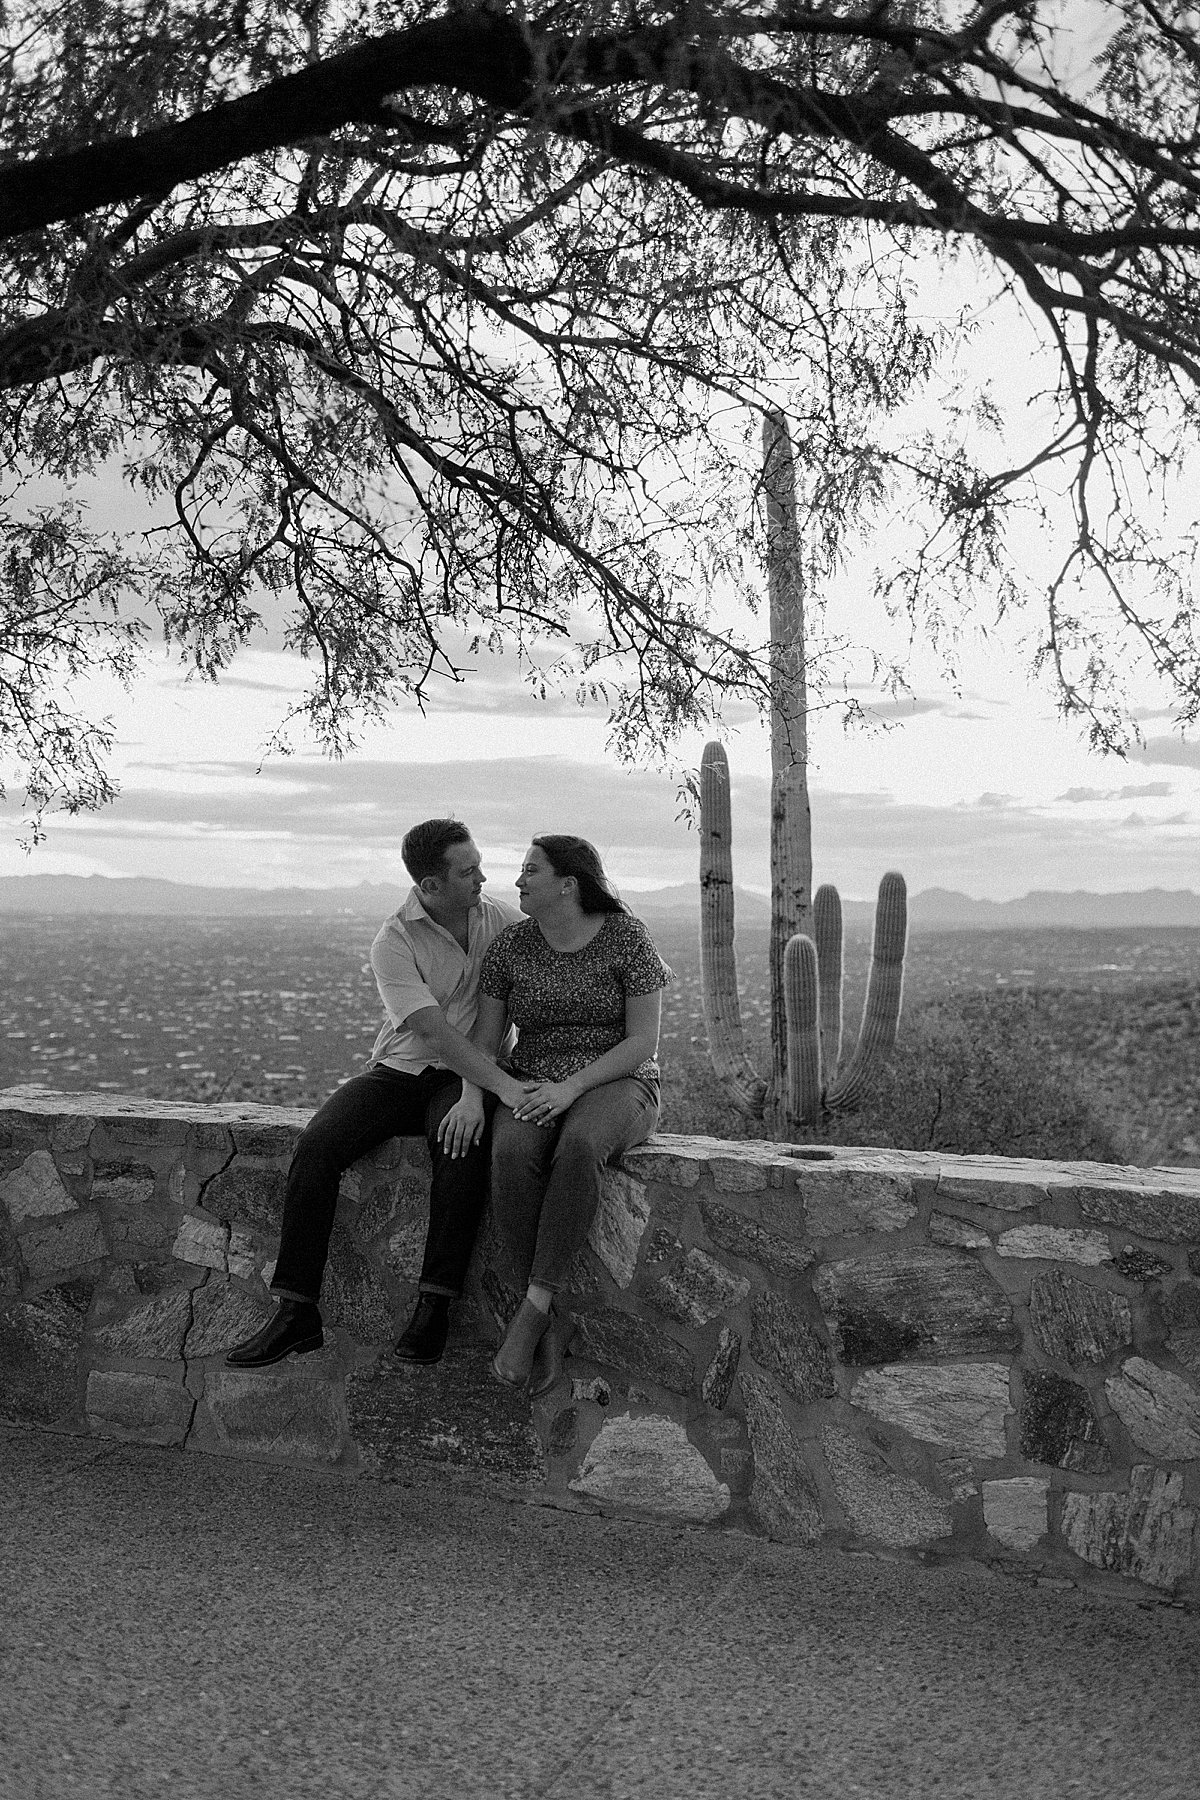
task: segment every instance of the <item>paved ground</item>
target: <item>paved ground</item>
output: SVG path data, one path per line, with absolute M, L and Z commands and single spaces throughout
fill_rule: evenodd
M 296 1800 L 494 1800 L 710 1800 L 827 1796 L 1192 1800 L 1200 1790 L 1200 1615 L 1033 1587 L 971 1565 L 942 1570 L 860 1556 L 796 1551 L 743 1537 L 610 1521 L 503 1501 L 421 1473 L 410 1484 L 347 1480 L 0 1426 L 0 1793 L 5 1799 Z

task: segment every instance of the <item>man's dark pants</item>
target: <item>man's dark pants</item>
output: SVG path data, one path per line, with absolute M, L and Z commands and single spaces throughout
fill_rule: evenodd
M 377 1065 L 340 1086 L 314 1116 L 299 1139 L 288 1173 L 280 1249 L 271 1285 L 278 1295 L 315 1302 L 319 1297 L 341 1178 L 347 1167 L 393 1136 L 425 1135 L 432 1158 L 430 1217 L 419 1287 L 424 1292 L 455 1296 L 461 1293 L 488 1191 L 489 1145 L 486 1129 L 481 1143 L 456 1159 L 444 1154 L 436 1136 L 439 1123 L 461 1093 L 461 1078 L 448 1070 L 430 1067 L 415 1075 Z M 495 1104 L 493 1095 L 484 1096 L 489 1123 Z

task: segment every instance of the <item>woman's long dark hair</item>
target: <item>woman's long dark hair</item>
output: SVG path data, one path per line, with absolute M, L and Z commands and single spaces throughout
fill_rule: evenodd
M 581 837 L 562 834 L 548 834 L 534 837 L 531 842 L 541 850 L 557 876 L 576 879 L 582 909 L 588 913 L 628 912 L 628 908 L 612 887 L 604 871 L 599 854 L 589 841 Z

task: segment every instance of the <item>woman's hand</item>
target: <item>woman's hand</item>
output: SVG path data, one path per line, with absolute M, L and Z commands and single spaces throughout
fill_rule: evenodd
M 546 1127 L 565 1113 L 579 1096 L 579 1092 L 570 1080 L 556 1082 L 548 1081 L 537 1084 L 514 1111 L 516 1119 Z
M 444 1154 L 454 1160 L 464 1156 L 479 1143 L 484 1129 L 485 1115 L 482 1093 L 476 1086 L 464 1082 L 461 1096 L 450 1108 L 439 1123 L 437 1135 Z

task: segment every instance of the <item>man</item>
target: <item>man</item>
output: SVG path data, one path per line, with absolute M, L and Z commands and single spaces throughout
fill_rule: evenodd
M 413 827 L 404 838 L 400 855 L 415 885 L 402 906 L 379 930 L 369 956 L 387 1016 L 365 1073 L 347 1080 L 321 1107 L 299 1138 L 288 1173 L 280 1248 L 271 1286 L 279 1301 L 275 1314 L 257 1334 L 231 1350 L 225 1361 L 235 1368 L 255 1368 L 322 1347 L 323 1330 L 318 1301 L 342 1174 L 355 1161 L 392 1136 L 424 1134 L 433 1162 L 429 1220 L 417 1304 L 394 1354 L 415 1363 L 436 1363 L 444 1352 L 450 1300 L 461 1292 L 487 1193 L 486 1108 L 482 1089 L 516 1107 L 527 1089 L 468 1041 L 475 1022 L 479 971 L 488 945 L 501 930 L 524 916 L 515 908 L 485 897 L 481 858 L 466 826 L 453 819 L 433 819 Z

